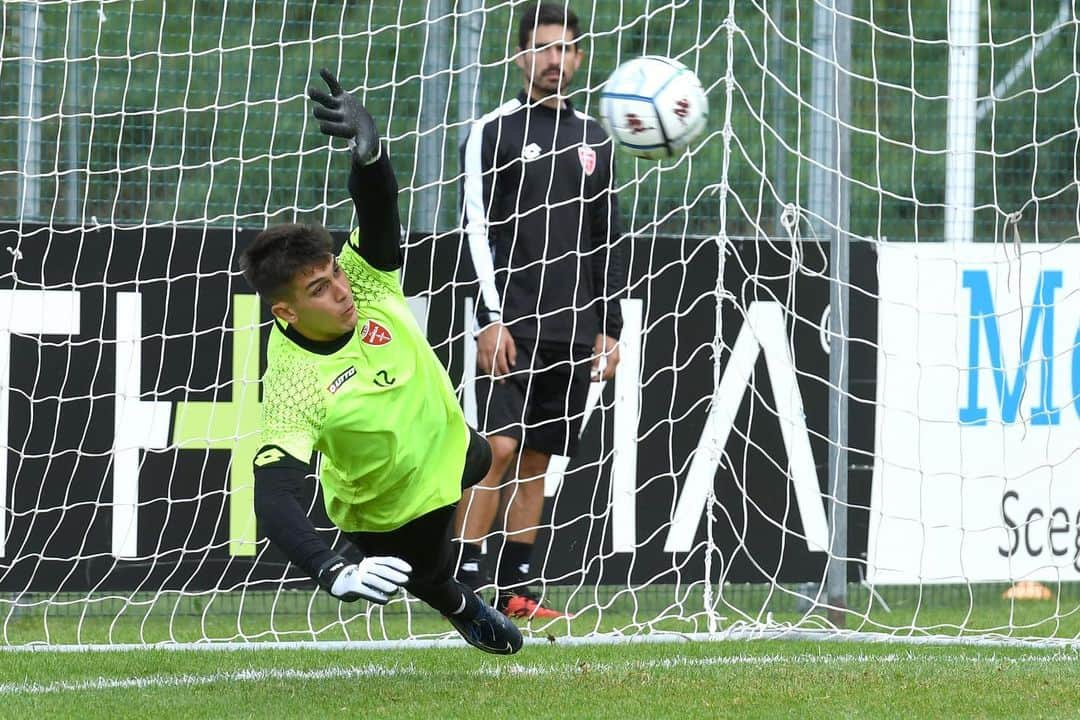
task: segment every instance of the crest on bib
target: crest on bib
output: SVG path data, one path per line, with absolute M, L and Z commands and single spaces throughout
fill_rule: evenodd
M 596 165 L 596 152 L 590 147 L 586 145 L 580 145 L 578 149 L 579 160 L 586 175 L 590 175 L 594 172 Z
M 363 343 L 375 346 L 380 346 L 388 344 L 392 339 L 392 335 L 389 329 L 374 320 L 368 319 L 360 331 L 360 338 Z

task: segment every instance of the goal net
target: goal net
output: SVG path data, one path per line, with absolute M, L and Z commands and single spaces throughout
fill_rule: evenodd
M 680 157 L 661 163 L 619 155 L 617 183 L 630 270 L 618 373 L 590 395 L 578 454 L 552 459 L 530 582 L 567 618 L 526 624 L 533 638 L 581 638 L 879 633 L 896 637 L 1070 641 L 1080 632 L 1080 492 L 1076 491 L 1077 306 L 1072 241 L 1079 235 L 1077 13 L 1074 3 L 912 2 L 888 9 L 839 1 L 574 0 L 586 54 L 570 95 L 576 109 L 595 115 L 602 81 L 622 60 L 648 53 L 676 57 L 699 75 L 712 107 L 706 132 Z M 448 641 L 450 626 L 414 598 L 381 607 L 339 603 L 320 591 L 260 535 L 253 509 L 251 458 L 257 446 L 268 314 L 236 272 L 236 255 L 265 225 L 293 221 L 323 222 L 342 237 L 353 222 L 343 161 L 312 122 L 305 90 L 326 66 L 360 94 L 382 126 L 400 179 L 406 250 L 403 284 L 415 313 L 475 418 L 473 314 L 477 290 L 460 232 L 458 152 L 472 122 L 522 90 L 515 57 L 522 0 L 376 0 L 368 2 L 93 1 L 4 3 L 0 31 L 0 429 L 0 647 L 198 643 Z M 342 542 L 327 520 L 312 477 L 310 514 L 332 543 Z M 487 538 L 488 561 L 496 561 L 505 533 L 496 526 Z

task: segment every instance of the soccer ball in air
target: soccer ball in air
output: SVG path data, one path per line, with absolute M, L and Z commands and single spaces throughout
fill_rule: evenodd
M 660 56 L 642 56 L 623 63 L 613 72 L 603 87 L 600 98 L 600 120 L 616 144 L 635 156 L 652 159 L 671 157 L 680 152 L 704 130 L 708 115 L 708 105 L 704 90 L 695 73 L 678 61 Z

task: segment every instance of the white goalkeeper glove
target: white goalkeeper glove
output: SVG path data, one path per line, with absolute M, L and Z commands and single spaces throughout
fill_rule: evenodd
M 340 557 L 328 562 L 318 573 L 318 582 L 334 597 L 345 602 L 353 602 L 362 598 L 377 604 L 386 604 L 408 581 L 413 568 L 405 561 L 396 557 L 367 557 L 357 564 L 350 564 Z

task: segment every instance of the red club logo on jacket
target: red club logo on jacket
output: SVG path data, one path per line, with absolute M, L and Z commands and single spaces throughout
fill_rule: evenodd
M 360 338 L 363 343 L 375 346 L 379 346 L 387 344 L 392 341 L 392 335 L 389 329 L 374 320 L 368 319 L 360 332 Z
M 590 147 L 586 145 L 582 145 L 578 147 L 579 159 L 584 172 L 588 176 L 594 172 L 596 164 L 596 152 Z

